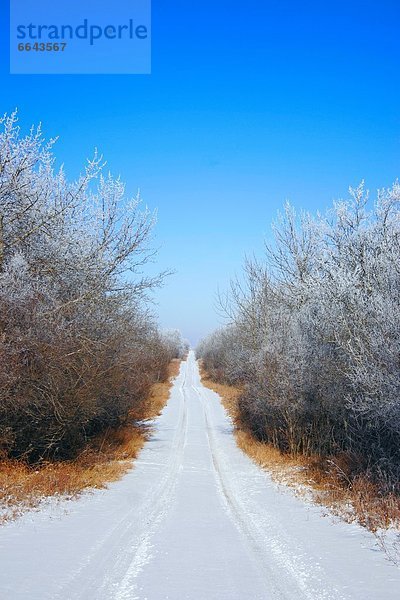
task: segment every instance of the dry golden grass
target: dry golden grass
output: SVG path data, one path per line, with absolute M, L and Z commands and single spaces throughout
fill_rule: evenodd
M 240 423 L 237 405 L 241 390 L 235 387 L 217 383 L 211 380 L 205 371 L 201 368 L 201 375 L 203 384 L 221 395 L 223 405 L 235 424 L 235 435 L 238 446 L 258 464 L 269 471 L 274 481 L 293 487 L 298 494 L 311 496 L 314 501 L 329 508 L 333 513 L 350 522 L 355 520 L 373 532 L 391 526 L 400 527 L 400 498 L 394 494 L 381 495 L 378 486 L 369 480 L 367 476 L 352 478 L 347 474 L 351 472 L 350 458 L 344 455 L 329 460 L 314 456 L 309 457 L 300 455 L 294 456 L 282 453 L 270 444 L 258 441 Z
M 155 417 L 160 414 L 160 413 L 166 404 L 169 397 L 169 393 L 171 385 L 171 379 L 175 378 L 179 373 L 181 361 L 180 359 L 173 359 L 168 368 L 168 381 L 163 383 L 157 383 L 153 385 L 146 407 L 146 418 L 150 419 Z
M 238 415 L 237 402 L 242 390 L 238 387 L 218 383 L 211 379 L 202 365 L 200 360 L 199 365 L 201 380 L 204 386 L 214 391 L 220 395 L 223 405 L 233 420 L 237 425 Z
M 50 462 L 34 468 L 19 461 L 7 460 L 0 462 L 0 523 L 17 517 L 27 510 L 36 508 L 48 497 L 75 498 L 85 489 L 106 487 L 108 483 L 120 479 L 132 466 L 132 460 L 137 457 L 151 431 L 149 426 L 132 422 L 115 429 L 110 429 L 95 439 L 76 460 L 68 462 Z M 169 397 L 169 391 L 172 384 L 171 379 L 178 374 L 181 360 L 175 360 L 170 363 L 167 382 L 153 385 L 148 401 L 144 417 L 149 420 L 158 415 L 164 407 Z

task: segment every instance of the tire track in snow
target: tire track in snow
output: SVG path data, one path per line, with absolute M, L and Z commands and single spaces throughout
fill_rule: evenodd
M 187 404 L 185 394 L 187 371 L 187 363 L 181 363 L 184 365 L 183 380 L 179 388 L 181 398 L 178 424 L 169 453 L 169 459 L 162 477 L 157 484 L 144 498 L 140 507 L 134 505 L 112 529 L 107 531 L 78 570 L 70 577 L 68 583 L 59 588 L 56 598 L 68 598 L 75 600 L 92 598 L 108 600 L 112 598 L 116 600 L 134 599 L 134 580 L 151 557 L 151 540 L 164 517 L 172 500 L 177 477 L 182 463 L 187 431 Z M 143 525 L 138 530 L 138 523 Z M 78 586 L 76 580 L 81 580 Z
M 180 422 L 174 440 L 173 448 L 171 452 L 171 459 L 168 471 L 161 489 L 156 490 L 150 503 L 145 506 L 149 526 L 144 532 L 130 557 L 130 563 L 122 580 L 114 585 L 115 593 L 111 596 L 105 596 L 105 598 L 113 597 L 116 600 L 134 600 L 139 597 L 134 595 L 136 590 L 135 579 L 142 570 L 145 565 L 151 558 L 151 541 L 156 532 L 158 527 L 168 511 L 176 484 L 179 471 L 183 462 L 183 456 L 187 433 L 187 424 L 188 420 L 187 409 L 187 403 L 185 395 L 185 390 L 187 371 L 187 363 L 186 363 L 184 379 L 180 387 L 181 401 L 181 411 Z
M 268 518 L 267 507 L 259 507 L 256 502 L 249 501 L 245 486 L 232 470 L 232 466 L 228 464 L 220 447 L 213 427 L 208 406 L 209 402 L 203 391 L 201 382 L 199 387 L 192 385 L 202 403 L 213 468 L 221 499 L 237 528 L 241 533 L 248 547 L 264 577 L 267 587 L 274 598 L 282 600 L 295 597 L 310 600 L 348 600 L 348 596 L 339 590 L 331 587 L 328 591 L 323 584 L 325 577 L 324 570 L 303 552 L 299 551 L 287 531 L 278 530 Z

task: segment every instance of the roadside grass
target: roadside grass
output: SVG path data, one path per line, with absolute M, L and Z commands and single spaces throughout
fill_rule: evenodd
M 139 453 L 151 433 L 151 422 L 146 422 L 157 416 L 166 405 L 173 379 L 178 375 L 181 361 L 176 359 L 169 364 L 168 381 L 154 384 L 144 407 L 142 421 L 138 423 L 133 417 L 117 428 L 108 430 L 92 440 L 81 454 L 73 461 L 48 462 L 40 465 L 32 466 L 17 460 L 0 460 L 0 524 L 19 517 L 26 511 L 38 508 L 47 498 L 73 499 L 85 490 L 92 488 L 97 489 L 106 488 L 108 483 L 118 480 L 132 467 L 132 463 Z
M 332 513 L 348 522 L 357 522 L 376 534 L 383 529 L 400 526 L 400 497 L 395 494 L 382 495 L 378 487 L 365 475 L 352 476 L 354 457 L 343 455 L 327 458 L 311 456 L 283 454 L 271 444 L 258 441 L 240 422 L 238 408 L 238 400 L 241 392 L 240 388 L 214 382 L 201 367 L 202 383 L 220 395 L 223 404 L 235 425 L 235 435 L 238 446 L 258 464 L 269 472 L 274 481 L 294 488 L 297 494 L 304 496 L 321 505 L 328 507 Z

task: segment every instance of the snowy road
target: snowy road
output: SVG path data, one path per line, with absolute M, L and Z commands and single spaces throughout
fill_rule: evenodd
M 109 490 L 87 494 L 77 502 L 65 502 L 28 515 L 0 529 L 0 598 L 6 600 L 84 599 L 89 600 L 184 600 L 333 599 L 388 600 L 400 598 L 400 570 L 388 563 L 375 545 L 374 537 L 354 525 L 335 523 L 317 507 L 309 505 L 276 485 L 236 447 L 229 422 L 216 394 L 202 386 L 194 356 L 190 353 L 175 382 L 168 405 L 159 419 L 153 437 L 147 444 L 133 470 L 121 481 L 111 485 Z

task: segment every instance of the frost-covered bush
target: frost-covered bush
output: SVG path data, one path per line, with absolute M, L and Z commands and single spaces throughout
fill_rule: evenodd
M 283 451 L 328 454 L 350 452 L 359 459 L 360 467 L 388 480 L 388 485 L 398 485 L 400 473 L 400 186 L 397 181 L 391 189 L 380 191 L 374 206 L 368 209 L 370 203 L 362 185 L 351 191 L 349 200 L 336 203 L 326 216 L 302 214 L 299 218 L 288 204 L 274 227 L 275 243 L 267 247 L 265 263 L 249 262 L 241 281 L 233 283 L 228 305 L 231 323 L 228 328 L 213 335 L 201 344 L 199 351 L 209 369 L 221 379 L 230 380 L 234 363 L 235 379 L 245 383 L 245 391 L 240 401 L 241 418 L 258 438 L 271 441 Z M 224 343 L 226 334 L 234 343 Z
M 3 130 L 0 134 L 0 450 L 7 456 L 24 456 L 32 461 L 51 456 L 73 457 L 88 438 L 105 427 L 117 424 L 132 410 L 138 415 L 150 385 L 166 375 L 171 349 L 165 337 L 160 334 L 147 309 L 146 293 L 161 282 L 161 276 L 151 279 L 141 276 L 141 267 L 152 254 L 147 245 L 155 217 L 147 211 L 140 210 L 140 198 L 126 199 L 123 182 L 105 174 L 99 156 L 88 162 L 83 175 L 75 182 L 68 182 L 63 170 L 54 171 L 53 140 L 46 144 L 39 128 L 22 137 L 14 114 L 2 119 Z
M 216 331 L 200 342 L 196 350 L 196 356 L 201 359 L 204 367 L 213 378 L 224 383 L 233 384 L 244 381 L 246 377 L 246 361 L 248 354 L 240 337 L 240 333 L 237 327 L 232 325 Z
M 183 359 L 187 354 L 189 350 L 189 345 L 188 341 L 183 339 L 181 332 L 178 330 L 166 330 L 161 333 L 162 337 L 163 343 L 168 352 L 171 359 Z

